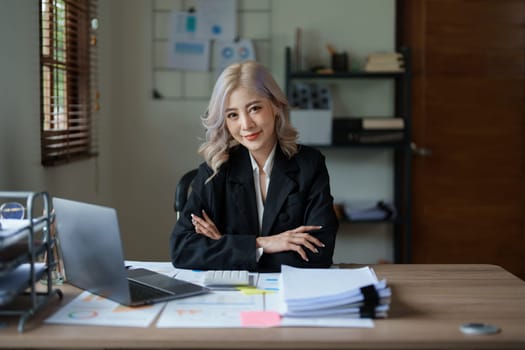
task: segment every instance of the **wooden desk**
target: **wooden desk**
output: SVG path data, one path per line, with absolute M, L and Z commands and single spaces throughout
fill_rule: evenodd
M 379 277 L 385 277 L 394 292 L 389 319 L 377 320 L 374 329 L 340 328 L 282 328 L 260 329 L 173 329 L 105 327 L 46 325 L 39 322 L 60 306 L 59 302 L 38 314 L 27 327 L 27 331 L 20 335 L 16 330 L 16 319 L 8 320 L 8 328 L 0 329 L 0 348 L 103 348 L 244 349 L 525 349 L 525 282 L 499 267 L 491 265 L 376 265 L 375 269 Z M 459 325 L 466 322 L 486 322 L 501 326 L 501 332 L 493 335 L 463 335 L 459 330 Z M 73 298 L 80 291 L 66 285 L 64 303 Z

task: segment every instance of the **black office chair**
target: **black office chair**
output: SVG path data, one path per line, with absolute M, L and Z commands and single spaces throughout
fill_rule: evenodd
M 184 174 L 179 181 L 176 187 L 175 193 L 174 204 L 174 210 L 176 213 L 178 219 L 185 205 L 189 195 L 191 191 L 191 185 L 197 173 L 198 169 L 193 169 Z

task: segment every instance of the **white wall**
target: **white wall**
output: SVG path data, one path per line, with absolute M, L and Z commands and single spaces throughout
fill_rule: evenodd
M 102 96 L 102 110 L 99 116 L 100 155 L 98 159 L 46 169 L 40 166 L 39 142 L 38 37 L 38 15 L 35 2 L 30 0 L 2 0 L 0 15 L 0 45 L 7 54 L 0 55 L 0 167 L 0 188 L 9 190 L 22 189 L 46 189 L 54 195 L 109 204 L 118 209 L 127 258 L 149 260 L 168 259 L 168 238 L 175 220 L 172 208 L 173 194 L 177 180 L 186 171 L 202 162 L 196 152 L 202 132 L 199 118 L 206 106 L 206 101 L 167 101 L 152 99 L 152 8 L 150 0 L 99 0 L 100 16 L 100 81 Z M 324 44 L 329 42 L 339 49 L 346 50 L 358 61 L 371 51 L 394 49 L 394 0 L 270 0 L 272 8 L 271 69 L 279 83 L 284 84 L 284 47 L 292 45 L 295 26 L 304 27 L 306 50 L 313 63 L 329 64 Z M 385 151 L 326 150 L 334 195 L 343 198 L 391 198 L 391 154 Z M 343 226 L 337 241 L 335 261 L 372 263 L 380 259 L 393 259 L 389 227 L 385 225 Z M 392 113 L 392 86 L 388 83 L 346 82 L 336 92 L 337 113 L 349 115 L 387 115 Z M 5 146 L 14 142 L 19 145 L 13 152 Z
M 56 167 L 45 168 L 40 165 L 40 127 L 39 36 L 38 2 L 30 0 L 3 0 L 0 4 L 0 45 L 2 49 L 0 60 L 0 189 L 5 190 L 47 191 L 54 196 L 66 196 L 94 202 L 110 203 L 111 194 L 109 176 L 109 146 L 108 109 L 100 113 L 100 150 L 101 156 L 97 159 L 93 159 Z M 101 66 L 101 87 L 104 92 L 108 80 L 104 76 L 108 69 Z M 101 55 L 102 59 L 109 54 L 107 48 L 101 47 L 106 52 Z

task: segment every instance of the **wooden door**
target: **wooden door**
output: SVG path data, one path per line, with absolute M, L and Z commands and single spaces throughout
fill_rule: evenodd
M 429 156 L 413 156 L 413 188 L 412 263 L 488 263 L 502 266 L 520 277 L 525 279 L 525 17 L 525 0 L 408 0 L 398 3 L 398 18 L 402 43 L 411 47 L 414 73 L 413 88 L 413 140 L 418 147 L 426 148 L 432 152 Z

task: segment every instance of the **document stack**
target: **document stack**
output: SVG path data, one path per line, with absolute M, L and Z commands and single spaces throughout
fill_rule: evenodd
M 365 221 L 388 220 L 394 219 L 396 216 L 396 209 L 393 203 L 381 200 L 377 201 L 369 200 L 348 200 L 343 202 L 345 216 L 348 220 L 355 221 Z
M 394 52 L 388 52 L 386 53 L 374 53 L 367 56 L 365 67 L 365 71 L 372 72 L 404 72 L 404 62 L 403 57 L 400 53 Z
M 386 280 L 378 280 L 374 270 L 368 267 L 352 269 L 303 269 L 283 265 L 281 273 L 281 305 L 280 312 L 282 317 L 313 318 L 325 317 L 364 318 L 386 318 L 389 310 L 391 291 L 387 286 Z
M 357 118 L 354 117 L 350 118 L 333 118 L 333 132 L 332 137 L 334 145 L 342 145 L 355 144 L 372 143 L 399 142 L 403 140 L 405 136 L 404 125 L 404 119 L 401 117 L 375 117 Z

